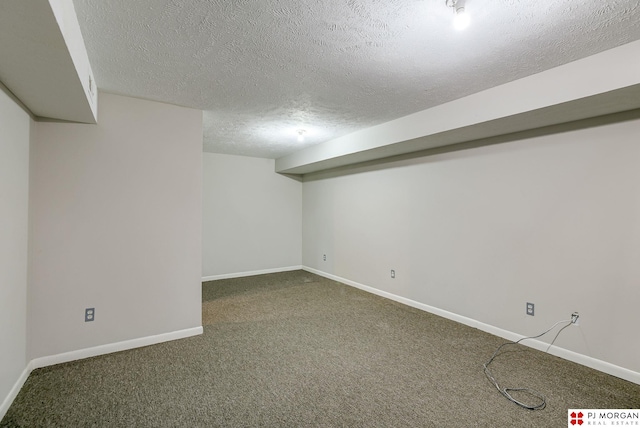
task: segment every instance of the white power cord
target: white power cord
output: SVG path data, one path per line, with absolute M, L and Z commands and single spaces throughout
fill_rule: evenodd
M 515 345 L 524 340 L 537 338 L 546 334 L 562 323 L 567 323 L 558 332 L 545 351 L 547 353 L 561 332 L 570 325 L 576 323 L 579 316 L 576 311 L 571 315 L 571 319 L 559 321 L 542 333 L 535 336 L 525 337 L 513 342 L 507 342 L 499 346 L 491 357 L 483 366 L 484 372 L 491 383 L 495 386 L 497 390 L 509 400 L 520 406 L 530 410 L 540 410 L 546 408 L 546 398 L 541 393 L 529 388 L 509 388 L 501 387 L 491 372 L 488 367 L 497 356 L 500 350 L 504 347 L 510 345 Z M 534 404 L 526 404 L 514 398 L 510 392 L 524 392 L 537 398 L 538 402 Z

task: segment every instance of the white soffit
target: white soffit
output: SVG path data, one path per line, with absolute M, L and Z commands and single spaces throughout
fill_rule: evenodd
M 453 101 L 307 148 L 276 160 L 276 172 L 292 174 L 304 174 L 377 159 L 527 130 L 640 108 L 640 40 L 579 60 Z
M 0 2 L 0 82 L 38 118 L 87 123 L 96 123 L 97 113 L 97 91 L 77 19 L 72 0 L 35 0 L 31 1 L 9 0 Z

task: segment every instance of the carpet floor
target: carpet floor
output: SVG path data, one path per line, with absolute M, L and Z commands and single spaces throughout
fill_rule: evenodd
M 506 386 L 526 386 L 546 395 L 547 408 L 537 411 L 526 410 L 506 400 L 484 376 L 482 366 L 504 339 L 303 271 L 296 271 L 203 283 L 203 335 L 34 370 L 0 423 L 0 427 L 383 427 L 559 427 L 567 423 L 567 408 L 640 408 L 640 386 L 520 345 L 510 348 L 493 361 L 492 372 Z

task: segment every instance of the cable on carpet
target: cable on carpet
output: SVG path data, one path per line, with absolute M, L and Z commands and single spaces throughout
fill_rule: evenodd
M 577 318 L 576 312 L 571 319 L 559 321 L 542 333 L 535 336 L 525 337 L 513 342 L 508 342 L 504 343 L 498 347 L 492 356 L 483 366 L 485 374 L 489 380 L 497 389 L 501 394 L 514 403 L 529 410 L 543 410 L 546 406 L 546 398 L 539 392 L 529 388 L 509 388 L 501 387 L 498 382 L 489 369 L 489 366 L 497 356 L 500 350 L 506 346 L 518 344 L 524 340 L 533 339 L 538 338 L 548 333 L 561 323 L 568 323 L 558 331 L 553 340 L 544 352 L 548 352 L 551 347 L 561 332 L 570 325 L 576 322 Z M 535 397 L 537 402 L 533 404 L 527 404 L 514 398 L 511 394 L 513 392 L 523 392 Z

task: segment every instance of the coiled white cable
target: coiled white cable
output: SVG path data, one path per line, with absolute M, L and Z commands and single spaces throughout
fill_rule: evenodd
M 540 410 L 546 408 L 546 398 L 539 392 L 529 388 L 509 388 L 501 387 L 491 372 L 488 367 L 497 356 L 500 350 L 504 347 L 510 345 L 515 345 L 525 340 L 538 338 L 546 334 L 562 323 L 568 323 L 561 328 L 547 348 L 545 352 L 549 350 L 561 332 L 570 325 L 575 322 L 572 315 L 572 319 L 559 321 L 542 333 L 535 336 L 525 337 L 513 342 L 507 342 L 499 346 L 491 357 L 483 366 L 484 372 L 488 379 L 496 388 L 499 392 L 509 400 L 520 406 L 530 410 Z M 514 398 L 511 394 L 511 392 L 524 392 L 537 398 L 538 402 L 533 404 L 526 404 Z M 577 315 L 575 315 L 576 319 L 577 321 Z

